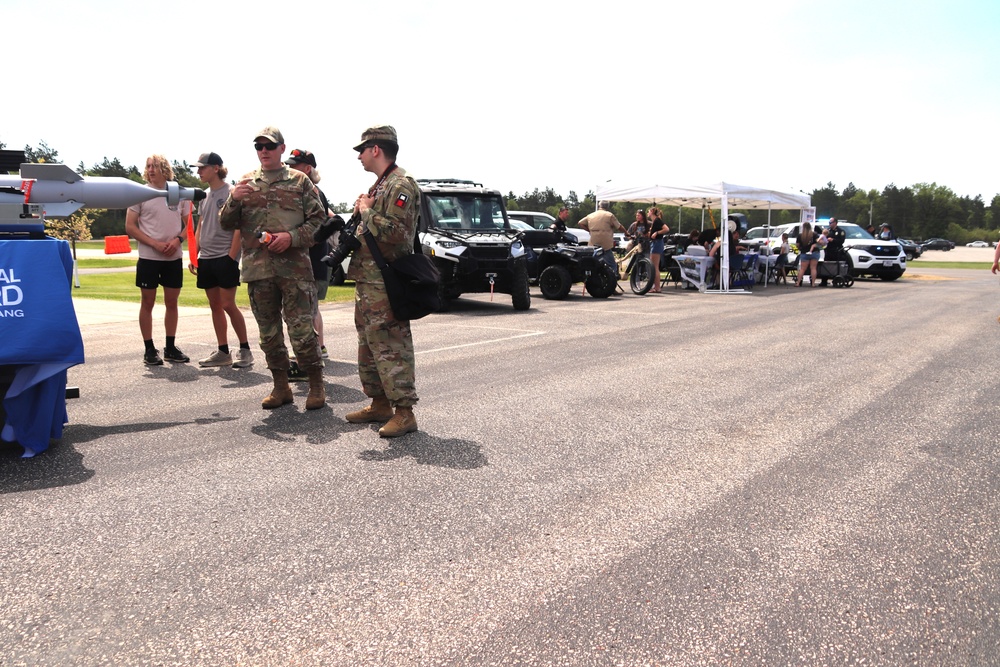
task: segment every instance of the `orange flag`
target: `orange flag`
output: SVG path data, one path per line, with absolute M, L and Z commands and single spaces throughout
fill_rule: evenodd
M 193 221 L 193 203 L 191 203 L 189 210 L 187 224 L 188 248 L 190 262 L 196 269 L 198 266 L 198 252 L 197 239 L 194 228 Z

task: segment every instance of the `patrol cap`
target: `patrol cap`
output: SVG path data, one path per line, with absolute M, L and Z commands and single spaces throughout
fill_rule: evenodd
M 266 126 L 255 135 L 254 140 L 262 138 L 278 144 L 285 144 L 284 139 L 280 130 L 273 126 Z
M 380 142 L 390 143 L 394 145 L 398 146 L 396 130 L 392 126 L 386 125 L 374 126 L 367 129 L 362 133 L 362 139 L 361 143 L 354 147 L 354 151 L 361 152 L 370 146 Z
M 217 166 L 223 166 L 223 160 L 216 152 L 209 152 L 207 153 L 202 153 L 198 158 L 191 166 L 195 167 L 199 167 L 212 165 Z
M 309 151 L 298 149 L 293 149 L 285 162 L 290 165 L 299 164 L 307 164 L 315 168 L 317 167 L 315 156 Z

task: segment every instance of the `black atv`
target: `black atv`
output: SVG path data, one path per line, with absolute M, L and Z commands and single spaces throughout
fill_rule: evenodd
M 570 292 L 574 283 L 583 283 L 588 293 L 595 298 L 606 298 L 614 294 L 617 288 L 618 274 L 603 258 L 605 251 L 598 247 L 578 245 L 573 235 L 549 230 L 522 231 L 522 240 L 528 252 L 528 263 L 529 277 L 536 281 L 544 298 L 554 300 L 564 299 Z

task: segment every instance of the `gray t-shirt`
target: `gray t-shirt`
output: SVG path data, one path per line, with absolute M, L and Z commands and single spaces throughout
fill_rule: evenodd
M 211 259 L 226 256 L 230 251 L 234 232 L 222 229 L 219 223 L 219 212 L 228 197 L 231 187 L 227 182 L 216 190 L 207 190 L 205 199 L 200 203 L 199 212 L 200 220 L 199 259 Z M 239 260 L 239 253 L 235 259 Z
M 137 227 L 153 239 L 160 241 L 168 241 L 175 236 L 182 236 L 186 240 L 185 225 L 193 203 L 189 201 L 181 201 L 175 211 L 170 209 L 165 197 L 158 197 L 132 206 L 128 209 L 138 214 Z M 183 257 L 183 243 L 172 256 L 165 256 L 156 249 L 141 242 L 138 244 L 139 258 L 160 261 L 174 261 Z

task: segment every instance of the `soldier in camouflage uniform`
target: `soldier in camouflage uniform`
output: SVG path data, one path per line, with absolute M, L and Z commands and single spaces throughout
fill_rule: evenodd
M 396 320 L 392 312 L 381 273 L 365 241 L 354 252 L 347 275 L 356 282 L 355 323 L 358 334 L 358 367 L 364 393 L 373 400 L 370 406 L 346 415 L 346 420 L 353 423 L 383 422 L 378 434 L 383 437 L 394 437 L 418 430 L 412 407 L 418 400 L 415 389 L 414 350 L 409 320 Z M 364 130 L 361 143 L 355 149 L 365 170 L 377 175 L 378 179 L 367 194 L 359 196 L 354 211 L 359 216 L 358 235 L 371 234 L 388 263 L 414 250 L 420 192 L 416 182 L 394 163 L 398 149 L 396 130 L 390 126 L 379 126 Z
M 258 324 L 263 352 L 274 379 L 274 389 L 262 402 L 262 408 L 271 409 L 293 402 L 293 395 L 288 382 L 289 354 L 284 342 L 281 319 L 283 313 L 291 344 L 300 365 L 308 374 L 310 388 L 306 403 L 306 409 L 317 409 L 325 405 L 325 387 L 323 383 L 323 366 L 317 336 L 312 325 L 313 306 L 316 299 L 316 288 L 308 252 L 315 231 L 326 216 L 315 187 L 307 176 L 286 166 L 281 160 L 285 147 L 283 136 L 277 128 L 267 126 L 255 136 L 254 143 L 262 167 L 248 174 L 234 187 L 220 212 L 220 224 L 226 230 L 240 230 L 243 250 L 242 277 L 247 284 L 252 311 Z

